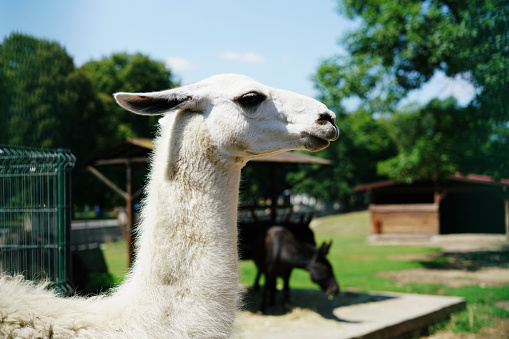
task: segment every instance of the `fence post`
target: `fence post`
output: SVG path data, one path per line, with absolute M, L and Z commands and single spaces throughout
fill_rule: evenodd
M 67 167 L 67 162 L 64 154 L 65 150 L 61 149 L 57 149 L 58 154 L 57 169 L 57 221 L 59 254 L 58 259 L 59 260 L 58 264 L 60 268 L 58 271 L 57 283 L 60 285 L 69 283 L 69 278 L 71 274 L 70 231 L 71 216 L 70 195 L 70 172 Z

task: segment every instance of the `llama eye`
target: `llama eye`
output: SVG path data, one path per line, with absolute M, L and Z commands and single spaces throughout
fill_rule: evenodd
M 241 105 L 246 108 L 251 108 L 259 104 L 265 100 L 266 98 L 264 95 L 256 92 L 249 92 L 235 99 Z

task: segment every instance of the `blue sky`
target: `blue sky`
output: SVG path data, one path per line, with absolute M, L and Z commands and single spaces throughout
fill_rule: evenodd
M 15 32 L 20 32 L 60 43 L 74 59 L 75 64 L 79 66 L 92 59 L 97 60 L 116 52 L 142 53 L 167 64 L 183 84 L 189 84 L 218 73 L 242 73 L 273 87 L 283 88 L 316 97 L 311 78 L 322 60 L 345 52 L 337 43 L 341 36 L 356 27 L 354 23 L 337 13 L 335 0 L 260 0 L 254 1 L 212 0 L 190 0 L 180 1 L 148 0 L 140 1 L 122 0 L 92 0 L 56 1 L 0 0 L 0 40 Z M 435 96 L 455 95 L 461 101 L 468 102 L 474 91 L 466 82 L 438 74 L 429 85 L 422 90 L 412 94 L 411 99 L 424 102 Z

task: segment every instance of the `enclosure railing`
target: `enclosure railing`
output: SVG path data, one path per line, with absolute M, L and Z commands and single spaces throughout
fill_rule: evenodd
M 70 282 L 71 256 L 70 249 L 71 193 L 70 187 L 71 171 L 75 164 L 75 157 L 69 150 L 59 149 L 45 149 L 6 145 L 0 145 L 0 271 L 13 275 L 23 274 L 27 279 L 36 280 L 48 279 L 63 289 Z

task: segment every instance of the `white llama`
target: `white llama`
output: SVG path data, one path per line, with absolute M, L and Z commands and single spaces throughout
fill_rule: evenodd
M 109 295 L 91 298 L 60 298 L 40 285 L 36 286 L 17 278 L 0 277 L 0 337 L 17 338 L 223 338 L 231 336 L 238 304 L 237 210 L 240 170 L 251 158 L 293 149 L 321 150 L 338 137 L 334 114 L 318 101 L 288 91 L 271 88 L 240 75 L 229 74 L 211 77 L 195 84 L 165 91 L 148 93 L 118 93 L 114 96 L 121 107 L 139 114 L 148 115 L 169 113 L 160 120 L 160 130 L 157 138 L 137 242 L 138 252 L 132 269 L 124 283 Z

